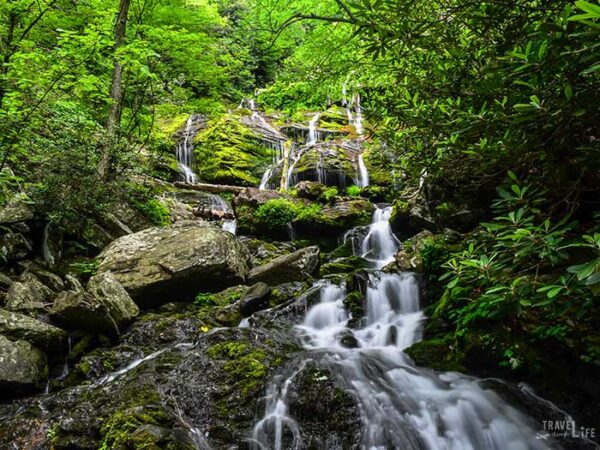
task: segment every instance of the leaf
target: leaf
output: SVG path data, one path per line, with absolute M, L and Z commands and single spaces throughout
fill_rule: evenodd
M 564 89 L 565 96 L 569 101 L 572 97 L 573 95 L 572 86 L 567 84 Z

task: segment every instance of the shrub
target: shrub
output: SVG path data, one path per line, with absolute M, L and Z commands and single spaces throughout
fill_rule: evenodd
M 300 209 L 298 205 L 291 201 L 286 199 L 273 199 L 260 206 L 255 213 L 255 218 L 264 226 L 269 229 L 280 229 L 285 227 L 298 216 Z
M 356 197 L 360 196 L 361 192 L 361 188 L 359 186 L 355 185 L 351 185 L 346 188 L 346 195 L 350 196 L 351 197 Z

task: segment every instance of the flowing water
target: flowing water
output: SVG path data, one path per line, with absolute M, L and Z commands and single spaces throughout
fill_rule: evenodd
M 317 128 L 317 124 L 320 117 L 320 113 L 316 113 L 313 117 L 309 123 L 309 135 L 307 143 L 307 145 L 314 145 L 318 142 L 320 137 Z
M 183 133 L 183 137 L 178 143 L 176 151 L 176 156 L 178 164 L 185 182 L 190 183 L 194 183 L 197 181 L 197 177 L 193 170 L 194 160 L 194 152 L 193 139 L 196 133 L 193 127 L 194 115 L 190 115 L 186 123 Z
M 362 448 L 366 449 L 499 450 L 533 450 L 554 448 L 550 442 L 536 439 L 535 427 L 531 420 L 509 405 L 491 390 L 483 388 L 477 379 L 456 373 L 441 373 L 415 366 L 403 351 L 420 340 L 422 325 L 425 319 L 419 300 L 419 284 L 411 273 L 389 274 L 377 271 L 391 260 L 399 244 L 389 227 L 390 208 L 380 208 L 375 211 L 372 224 L 360 247 L 360 253 L 370 261 L 375 269 L 370 275 L 366 295 L 367 312 L 358 329 L 350 330 L 346 326 L 350 316 L 344 308 L 345 286 L 321 280 L 321 301 L 308 310 L 302 324 L 297 327 L 305 349 L 326 355 L 337 368 L 337 376 L 355 395 L 359 403 L 363 425 Z M 286 394 L 297 372 L 285 379 L 276 380 L 269 388 L 265 415 L 254 428 L 251 441 L 254 448 L 267 449 L 302 448 L 301 431 L 293 418 L 288 416 Z M 347 348 L 340 340 L 352 330 L 357 342 L 356 348 Z
M 358 158 L 359 182 L 358 186 L 362 188 L 367 187 L 369 184 L 369 176 L 368 171 L 363 158 L 363 153 L 359 154 Z

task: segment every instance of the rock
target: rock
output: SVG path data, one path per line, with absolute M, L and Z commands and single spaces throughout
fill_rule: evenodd
M 41 389 L 43 383 L 47 377 L 48 371 L 46 357 L 43 352 L 25 340 L 12 341 L 4 336 L 0 335 L 0 392 L 6 395 L 21 394 Z
M 61 345 L 66 340 L 66 333 L 61 329 L 22 314 L 0 309 L 0 334 L 13 340 L 25 340 L 33 344 L 42 349 L 56 351 L 60 349 Z
M 371 221 L 374 208 L 373 204 L 366 200 L 362 199 L 347 200 L 339 199 L 333 204 L 325 205 L 321 210 L 322 219 L 319 220 L 319 223 L 332 227 L 334 226 L 338 228 L 346 230 L 356 226 L 368 225 Z
M 198 168 L 198 174 L 201 179 L 210 183 L 243 186 L 255 186 L 259 184 L 262 173 L 272 160 L 273 151 L 272 147 L 285 141 L 283 137 L 272 138 L 271 134 L 267 137 L 257 126 L 252 126 L 251 116 L 247 116 L 235 114 L 225 114 L 215 121 L 211 122 L 207 128 L 199 132 L 194 139 L 196 160 L 203 162 Z
M 13 280 L 7 275 L 1 272 L 0 273 L 0 290 L 4 291 L 9 289 L 13 282 Z
M 434 236 L 430 231 L 424 230 L 404 242 L 402 247 L 395 256 L 395 261 L 387 265 L 383 270 L 387 272 L 391 272 L 395 271 L 400 272 L 423 272 L 423 262 L 421 252 L 427 242 L 431 240 Z
M 22 312 L 29 315 L 34 315 L 47 312 L 53 295 L 52 291 L 30 272 L 25 272 L 21 277 L 19 281 L 12 284 L 7 293 L 5 306 L 7 310 Z
M 334 186 L 341 190 L 345 190 L 347 186 L 353 184 L 355 178 L 358 171 L 355 163 L 356 157 L 361 152 L 360 145 L 352 141 L 346 141 L 342 144 L 329 142 L 321 143 L 306 148 L 302 153 L 294 167 L 291 177 L 292 184 L 302 181 L 317 181 L 327 186 Z
M 0 257 L 6 261 L 15 261 L 24 259 L 31 253 L 33 248 L 31 241 L 19 233 L 8 232 L 0 237 Z
M 30 269 L 40 281 L 55 292 L 59 292 L 65 289 L 65 284 L 61 278 L 57 275 L 53 273 L 34 265 Z
M 165 303 L 174 300 L 190 300 L 199 292 L 215 291 L 244 282 L 248 271 L 247 263 L 248 257 L 247 249 L 229 232 L 197 222 L 181 222 L 183 223 L 161 228 L 154 227 L 118 239 L 108 246 L 99 256 L 98 273 L 110 271 L 137 303 L 144 306 Z
M 293 379 L 288 392 L 289 415 L 298 421 L 303 448 L 324 449 L 340 449 L 360 448 L 362 427 L 357 399 L 336 381 L 334 371 L 323 368 L 314 363 L 308 363 Z M 283 439 L 291 437 L 287 433 Z M 286 448 L 295 448 L 290 445 Z
M 323 193 L 326 187 L 322 184 L 318 182 L 308 181 L 302 181 L 297 183 L 295 187 L 298 197 L 307 199 L 312 200 L 317 200 Z
M 276 258 L 268 263 L 254 268 L 250 271 L 249 278 L 250 283 L 264 282 L 272 286 L 293 281 L 301 281 L 313 275 L 318 271 L 319 265 L 319 257 L 320 251 L 318 246 L 312 246 L 297 251 L 293 253 Z
M 240 305 L 240 311 L 244 317 L 249 317 L 255 312 L 264 309 L 269 306 L 269 299 L 271 292 L 271 290 L 269 286 L 263 282 L 258 282 L 249 288 L 242 297 Z
M 174 223 L 189 220 L 194 220 L 195 216 L 191 206 L 174 198 L 163 198 L 159 200 L 166 206 L 169 211 L 169 215 L 172 223 Z
M 55 301 L 51 311 L 51 315 L 55 321 L 71 329 L 81 329 L 100 333 L 117 334 L 127 326 L 139 313 L 139 309 L 127 292 L 119 283 L 110 271 L 97 274 L 89 280 L 87 293 L 77 290 L 61 292 Z
M 435 232 L 439 229 L 434 218 L 427 208 L 425 199 L 421 196 L 418 197 L 409 201 L 397 200 L 393 203 L 393 210 L 390 219 L 390 224 L 392 231 L 402 239 L 410 238 L 419 232 L 424 229 Z
M 18 193 L 11 199 L 8 202 L 4 208 L 0 209 L 0 224 L 4 225 L 27 221 L 33 219 L 34 215 L 34 211 L 31 200 L 29 198 L 25 193 Z

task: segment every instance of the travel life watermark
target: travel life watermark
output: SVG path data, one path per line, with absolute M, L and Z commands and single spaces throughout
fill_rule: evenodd
M 536 438 L 539 439 L 545 440 L 551 437 L 575 438 L 587 440 L 596 438 L 596 429 L 592 427 L 577 427 L 576 422 L 572 420 L 542 420 L 543 430 L 536 434 Z

